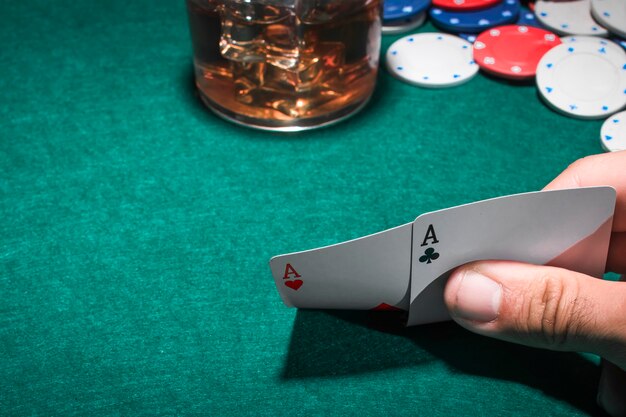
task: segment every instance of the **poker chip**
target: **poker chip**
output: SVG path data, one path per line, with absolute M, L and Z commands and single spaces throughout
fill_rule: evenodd
M 496 4 L 501 0 L 432 0 L 433 6 L 436 7 L 448 10 L 466 10 L 464 11 L 486 8 Z
M 461 33 L 457 33 L 457 37 L 458 36 L 467 41 L 473 44 L 475 41 L 478 35 L 476 34 Z
M 402 33 L 416 29 L 423 25 L 426 20 L 427 13 L 424 11 L 411 18 L 396 20 L 389 22 L 383 22 L 382 33 L 385 34 L 397 34 Z
M 413 17 L 419 13 L 426 10 L 430 6 L 431 0 L 385 0 L 383 4 L 383 17 L 384 25 L 386 25 L 388 21 L 399 20 Z
M 494 75 L 517 80 L 532 78 L 535 74 L 538 62 L 549 50 L 562 43 L 560 38 L 551 32 L 534 27 L 514 25 L 508 25 L 490 29 L 480 34 L 474 43 L 473 57 L 480 68 Z
M 622 37 L 626 37 L 626 2 L 623 0 L 591 0 L 591 11 L 594 18 L 613 33 Z
M 591 42 L 597 44 L 599 44 L 603 47 L 613 50 L 613 53 L 619 55 L 622 48 L 626 49 L 626 45 L 619 44 L 618 40 L 614 38 L 610 40 L 600 39 L 596 37 L 582 36 L 566 36 L 560 38 L 562 43 L 568 43 Z
M 602 125 L 600 134 L 601 144 L 604 150 L 611 152 L 626 150 L 626 111 L 624 111 L 608 118 Z
M 527 26 L 531 26 L 540 28 L 544 28 L 542 24 L 538 21 L 534 13 L 529 9 L 525 7 L 521 7 L 518 19 L 515 23 L 518 25 Z
M 584 36 L 566 36 L 560 38 L 562 43 L 570 44 L 574 44 L 582 42 L 589 42 L 604 48 L 611 49 L 613 54 L 619 55 L 623 51 L 618 44 L 612 41 L 609 41 L 605 39 L 600 39 L 596 37 Z
M 440 8 L 434 7 L 430 9 L 429 15 L 433 23 L 444 30 L 456 33 L 478 33 L 492 27 L 512 23 L 514 23 L 518 17 L 520 10 L 520 5 L 519 0 L 505 0 L 492 7 L 480 10 L 459 12 L 457 11 L 448 11 Z
M 536 2 L 535 7 L 535 14 L 537 18 L 547 29 L 551 30 L 560 35 L 575 35 L 608 36 L 608 31 L 594 20 L 591 14 L 591 0 L 550 1 L 541 0 Z
M 479 68 L 472 58 L 472 47 L 470 43 L 458 37 L 440 33 L 423 33 L 404 37 L 391 44 L 386 53 L 386 64 L 390 73 L 401 80 L 418 86 L 430 88 L 439 88 L 455 86 L 470 81 L 477 73 Z
M 557 111 L 573 117 L 585 119 L 593 119 L 604 118 L 618 111 L 626 105 L 626 53 L 614 43 L 603 39 L 583 37 L 574 37 L 574 41 L 566 41 L 547 52 L 539 62 L 537 67 L 536 82 L 540 95 L 548 105 Z

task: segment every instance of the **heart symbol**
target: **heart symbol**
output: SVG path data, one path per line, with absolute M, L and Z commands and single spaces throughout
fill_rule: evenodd
M 550 93 L 553 91 L 553 88 L 549 87 L 546 87 L 547 92 Z
M 297 291 L 303 284 L 303 281 L 298 279 L 291 281 L 285 281 L 285 285 L 292 289 Z

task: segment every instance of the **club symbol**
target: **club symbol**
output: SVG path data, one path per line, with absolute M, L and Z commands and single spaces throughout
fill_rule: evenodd
M 423 263 L 425 262 L 429 264 L 434 260 L 438 259 L 439 257 L 439 253 L 435 252 L 435 248 L 427 248 L 425 251 L 424 255 L 422 255 L 419 259 L 420 262 Z

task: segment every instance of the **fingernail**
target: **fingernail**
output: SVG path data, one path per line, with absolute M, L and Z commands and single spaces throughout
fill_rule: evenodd
M 463 319 L 481 322 L 489 322 L 497 319 L 502 296 L 502 290 L 500 284 L 474 271 L 469 270 L 461 277 L 461 281 L 457 292 L 456 315 Z

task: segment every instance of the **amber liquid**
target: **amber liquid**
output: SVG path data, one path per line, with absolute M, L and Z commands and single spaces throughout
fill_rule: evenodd
M 241 123 L 262 128 L 278 130 L 298 130 L 324 125 L 341 119 L 357 110 L 366 103 L 374 89 L 380 49 L 380 0 L 293 0 L 284 2 L 261 0 L 250 3 L 230 1 L 202 0 L 187 0 L 194 55 L 196 83 L 205 103 L 222 116 Z M 287 8 L 284 3 L 296 4 Z

